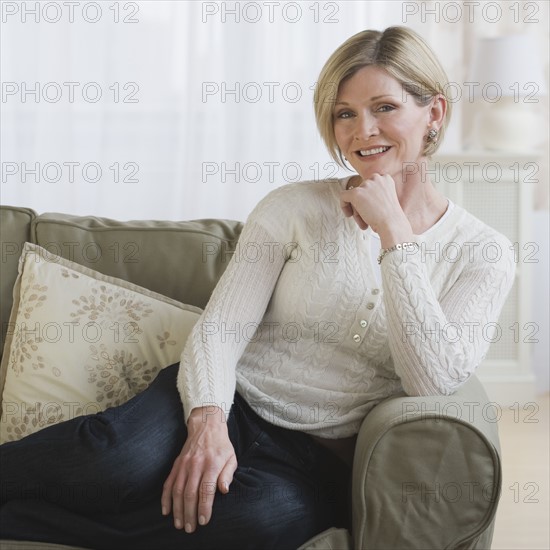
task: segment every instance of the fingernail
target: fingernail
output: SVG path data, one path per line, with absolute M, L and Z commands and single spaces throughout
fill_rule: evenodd
M 192 533 L 193 531 L 193 529 L 190 523 L 186 523 L 185 527 L 185 531 L 188 533 Z
M 167 515 L 168 512 L 166 507 L 163 506 L 162 509 L 162 513 L 163 515 Z
M 175 526 L 177 529 L 181 529 L 182 527 L 182 521 L 179 519 L 175 519 Z
M 206 523 L 206 518 L 202 515 L 200 516 L 199 517 L 199 524 L 201 525 L 205 525 Z

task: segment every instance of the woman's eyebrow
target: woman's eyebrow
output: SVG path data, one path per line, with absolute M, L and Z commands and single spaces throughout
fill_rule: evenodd
M 385 97 L 395 97 L 389 94 L 383 94 L 385 95 L 374 96 L 370 98 L 370 101 L 374 101 Z M 334 104 L 336 105 L 348 105 L 350 104 L 344 101 L 339 101 Z

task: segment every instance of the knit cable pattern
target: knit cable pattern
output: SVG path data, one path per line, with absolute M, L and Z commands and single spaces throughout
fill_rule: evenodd
M 415 237 L 421 248 L 416 254 L 392 252 L 383 259 L 381 288 L 372 271 L 372 250 L 366 234 L 340 211 L 339 196 L 344 180 L 326 180 L 285 185 L 269 193 L 249 215 L 240 237 L 238 249 L 216 287 L 183 352 L 178 379 L 178 385 L 187 418 L 192 408 L 215 403 L 228 413 L 236 388 L 260 416 L 275 424 L 329 438 L 340 438 L 356 434 L 365 415 L 382 399 L 403 390 L 410 395 L 449 395 L 468 379 L 487 353 L 490 341 L 482 336 L 487 326 L 496 322 L 514 280 L 513 250 L 508 240 L 457 205 L 435 230 Z M 429 252 L 450 245 L 465 252 L 456 260 Z M 502 254 L 495 260 L 482 253 L 486 244 L 496 245 Z M 248 246 L 263 252 L 252 259 L 244 253 Z

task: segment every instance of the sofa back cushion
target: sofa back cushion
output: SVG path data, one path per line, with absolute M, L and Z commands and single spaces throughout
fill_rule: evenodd
M 32 220 L 36 218 L 36 214 L 32 209 L 4 206 L 0 206 L 0 246 L 1 250 L 0 287 L 0 322 L 1 338 L 0 355 L 3 348 L 13 300 L 12 290 L 18 273 L 18 262 L 25 242 L 30 240 Z
M 31 225 L 31 237 L 33 242 L 54 253 L 108 275 L 121 278 L 182 302 L 204 308 L 216 283 L 227 266 L 237 241 L 241 226 L 240 222 L 219 220 L 173 221 L 134 221 L 122 222 L 105 218 L 87 217 L 48 213 L 37 217 Z
M 9 221 L 17 221 L 17 228 L 5 237 L 2 233 L 2 244 L 12 241 L 18 244 L 18 253 L 9 256 L 9 262 L 2 261 L 2 319 L 7 323 L 12 303 L 11 289 L 17 274 L 17 263 L 25 240 L 35 243 L 53 253 L 107 275 L 121 278 L 184 303 L 204 308 L 219 278 L 226 268 L 234 250 L 242 227 L 242 222 L 228 220 L 208 219 L 189 221 L 120 221 L 104 218 L 53 213 L 36 216 L 32 211 L 21 209 L 7 209 L 7 220 L 2 219 L 2 228 L 10 226 Z M 2 347 L 6 327 L 2 325 Z M 26 226 L 21 219 L 27 219 Z M 4 279 L 4 270 L 8 276 Z

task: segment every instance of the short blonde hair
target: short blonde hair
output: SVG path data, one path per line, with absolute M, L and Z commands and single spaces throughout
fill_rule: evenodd
M 440 129 L 437 142 L 427 141 L 422 154 L 429 157 L 437 151 L 442 141 L 451 116 L 452 106 L 448 96 L 448 78 L 440 63 L 431 49 L 417 33 L 406 27 L 392 26 L 383 31 L 365 30 L 351 37 L 338 48 L 326 62 L 321 72 L 315 89 L 314 98 L 315 115 L 319 131 L 332 157 L 336 162 L 345 167 L 344 159 L 336 141 L 334 132 L 333 109 L 341 84 L 363 67 L 374 65 L 384 69 L 399 82 L 407 93 L 411 94 L 418 106 L 425 106 L 437 95 L 442 94 L 447 101 L 447 109 L 444 121 Z

